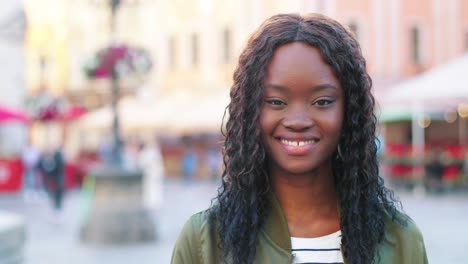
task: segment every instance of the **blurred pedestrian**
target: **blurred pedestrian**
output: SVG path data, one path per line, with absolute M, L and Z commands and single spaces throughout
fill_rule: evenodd
M 60 149 L 58 148 L 54 150 L 52 149 L 47 149 L 41 156 L 39 163 L 39 168 L 42 173 L 43 177 L 44 186 L 52 202 L 53 208 L 55 213 L 57 217 L 61 217 L 62 207 L 64 195 L 65 188 L 64 183 L 64 169 L 65 163 L 63 155 Z
M 139 153 L 139 149 L 140 145 L 139 141 L 134 140 L 130 139 L 126 139 L 128 140 L 123 141 L 123 151 L 121 154 L 122 167 L 127 170 L 133 171 L 139 169 L 138 159 Z
M 432 191 L 439 192 L 443 191 L 442 177 L 444 169 L 443 158 L 443 151 L 438 146 L 430 152 L 429 159 L 426 165 L 426 172 L 425 179 L 426 187 L 428 191 Z
M 143 171 L 143 203 L 146 209 L 154 215 L 161 207 L 163 199 L 163 184 L 164 170 L 162 157 L 158 142 L 152 142 L 147 144 L 142 143 L 140 146 L 140 150 L 138 158 L 138 163 Z
M 112 161 L 112 153 L 113 150 L 112 137 L 108 135 L 106 136 L 105 136 L 101 139 L 99 144 L 97 154 L 98 152 L 98 156 L 101 162 L 105 164 L 110 164 Z
M 40 157 L 40 153 L 38 149 L 32 144 L 28 144 L 22 151 L 22 160 L 24 169 L 23 182 L 23 198 L 27 201 L 31 201 L 36 200 L 39 198 L 41 190 L 41 180 L 40 176 L 38 172 L 38 166 Z
M 221 154 L 216 148 L 212 147 L 210 148 L 209 148 L 206 154 L 206 160 L 207 166 L 209 170 L 210 176 L 213 181 L 217 181 L 219 178 L 219 173 L 221 165 Z
M 182 160 L 182 168 L 183 176 L 185 183 L 191 183 L 195 175 L 196 170 L 197 168 L 197 164 L 198 160 L 196 151 L 191 143 L 188 143 L 187 147 L 185 150 Z

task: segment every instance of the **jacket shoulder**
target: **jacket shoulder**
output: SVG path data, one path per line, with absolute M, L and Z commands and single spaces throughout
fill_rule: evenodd
M 407 215 L 398 211 L 396 216 L 400 219 L 404 221 L 404 223 L 401 223 L 394 219 L 389 215 L 387 215 L 385 223 L 386 225 L 386 231 L 389 239 L 393 241 L 398 240 L 403 240 L 399 242 L 411 240 L 414 242 L 420 241 L 421 242 L 423 241 L 423 237 L 420 230 L 413 219 Z
M 385 223 L 386 229 L 385 237 L 381 253 L 384 256 L 391 256 L 393 260 L 399 260 L 392 263 L 428 263 L 424 242 L 423 236 L 420 230 L 414 221 L 407 215 L 397 211 L 397 217 L 405 221 L 401 223 L 393 219 L 388 215 Z M 385 260 L 383 263 L 387 263 Z
M 173 250 L 171 261 L 172 264 L 184 264 L 193 263 L 191 264 L 205 263 L 207 253 L 206 244 L 210 242 L 210 231 L 208 217 L 208 211 L 204 210 L 191 216 L 186 222 L 180 233 Z

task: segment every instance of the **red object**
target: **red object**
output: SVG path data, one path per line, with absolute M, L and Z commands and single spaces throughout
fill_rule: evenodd
M 53 103 L 41 109 L 37 117 L 37 120 L 41 122 L 45 122 L 62 120 L 67 121 L 72 121 L 77 119 L 84 115 L 87 111 L 87 109 L 83 107 L 79 106 L 71 106 L 66 109 L 63 111 L 60 110 L 58 105 L 55 103 Z
M 24 123 L 28 123 L 30 121 L 29 120 L 28 116 L 24 113 L 20 111 L 7 108 L 3 106 L 0 106 L 0 123 L 7 122 L 15 121 Z
M 399 158 L 407 156 L 411 154 L 411 150 L 412 146 L 410 145 L 404 144 L 400 144 L 388 143 L 385 148 L 386 154 L 390 157 L 394 157 Z
M 396 164 L 394 164 L 389 166 L 389 171 L 391 176 L 397 178 L 402 177 L 406 177 L 411 175 L 413 167 L 410 165 Z
M 452 180 L 456 179 L 459 175 L 460 173 L 460 169 L 456 166 L 447 166 L 444 170 L 442 175 L 442 179 L 445 180 Z
M 39 112 L 37 118 L 38 121 L 45 122 L 52 121 L 60 118 L 61 116 L 60 109 L 59 111 L 58 101 L 54 101 L 54 102 L 50 104 L 39 110 Z
M 24 168 L 21 159 L 0 159 L 0 193 L 7 192 L 17 192 L 21 190 L 22 186 L 22 181 Z
M 24 170 L 23 164 L 20 158 L 14 159 L 0 159 L 0 193 L 13 193 L 18 192 L 22 190 Z M 81 178 L 80 180 L 77 173 L 78 171 L 77 165 L 73 163 L 66 163 L 64 170 L 64 189 L 69 190 L 81 186 Z
M 98 51 L 94 58 L 98 62 L 90 65 L 85 69 L 86 73 L 89 78 L 119 78 L 117 69 L 119 65 L 125 68 L 125 74 L 132 73 L 147 73 L 150 69 L 152 65 L 150 55 L 144 50 L 140 48 L 130 47 L 124 44 L 114 44 Z
M 114 68 L 115 69 L 118 62 L 126 57 L 129 49 L 126 45 L 118 45 L 116 46 L 111 46 L 104 49 L 99 52 L 98 55 L 101 59 L 99 65 L 94 72 L 94 78 L 106 78 L 111 77 Z
M 79 154 L 75 164 L 76 166 L 76 175 L 78 186 L 82 184 L 83 180 L 93 167 L 100 163 L 99 157 L 98 156 L 96 152 L 92 151 L 84 151 Z
M 94 75 L 95 78 L 106 78 L 110 76 L 110 74 L 106 69 L 102 68 L 99 68 L 95 70 Z
M 62 118 L 66 121 L 72 121 L 77 119 L 84 115 L 87 111 L 86 108 L 78 106 L 71 106 L 64 113 Z
M 77 177 L 77 167 L 75 164 L 71 163 L 67 163 L 65 164 L 64 173 L 64 188 L 67 190 L 72 189 L 78 186 L 79 185 Z
M 465 157 L 465 150 L 464 146 L 460 145 L 449 145 L 445 147 L 445 150 L 449 157 L 453 159 L 458 159 L 463 160 Z

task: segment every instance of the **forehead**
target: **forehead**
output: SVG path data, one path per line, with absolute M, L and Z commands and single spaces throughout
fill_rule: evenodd
M 333 69 L 327 64 L 325 62 L 318 48 L 313 47 L 303 42 L 294 42 L 282 45 L 275 49 L 271 62 L 267 66 L 266 83 L 281 84 L 284 82 L 302 82 L 309 83 L 309 85 L 315 85 L 323 83 L 329 83 L 339 87 L 339 82 L 335 76 Z

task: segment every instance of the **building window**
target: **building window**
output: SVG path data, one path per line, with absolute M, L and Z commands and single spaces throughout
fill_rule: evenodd
M 223 55 L 222 59 L 223 63 L 229 63 L 231 60 L 231 31 L 227 28 L 223 30 Z
M 349 29 L 350 31 L 353 35 L 355 39 L 359 42 L 359 29 L 357 23 L 353 22 L 352 21 L 349 25 Z
M 193 66 L 197 65 L 199 62 L 199 38 L 197 34 L 195 33 L 193 33 L 191 37 L 191 43 L 192 57 L 192 61 L 191 61 Z
M 169 57 L 169 66 L 170 68 L 174 68 L 176 65 L 176 41 L 175 36 L 170 36 L 169 39 L 169 44 L 168 42 L 169 48 L 169 53 L 168 51 Z
M 411 58 L 414 64 L 420 64 L 422 63 L 421 48 L 421 33 L 419 28 L 418 27 L 414 27 L 410 29 L 411 49 Z

